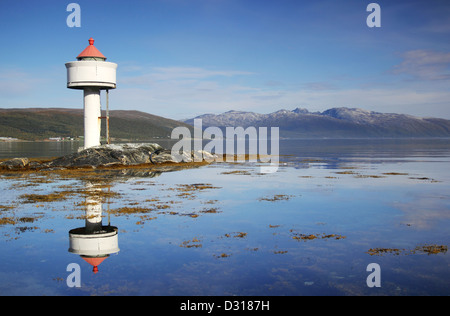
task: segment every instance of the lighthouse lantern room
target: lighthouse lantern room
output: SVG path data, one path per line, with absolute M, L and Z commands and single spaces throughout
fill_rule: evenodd
M 77 61 L 69 62 L 65 64 L 67 71 L 67 88 L 74 89 L 79 89 L 84 91 L 84 149 L 100 145 L 101 121 L 101 112 L 100 91 L 105 89 L 108 94 L 109 89 L 116 89 L 116 75 L 117 63 L 106 62 L 106 58 L 94 45 L 94 39 L 90 38 L 88 47 L 77 56 Z

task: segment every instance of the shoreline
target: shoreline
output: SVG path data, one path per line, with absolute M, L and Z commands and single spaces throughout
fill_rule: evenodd
M 203 160 L 202 162 L 186 162 L 180 163 L 170 162 L 166 162 L 155 164 L 151 163 L 130 165 L 119 164 L 104 166 L 99 166 L 95 167 L 91 166 L 64 167 L 48 168 L 42 167 L 42 168 L 30 166 L 26 166 L 21 168 L 9 169 L 5 166 L 0 166 L 0 174 L 11 173 L 65 173 L 84 172 L 107 171 L 115 170 L 113 171 L 128 169 L 140 170 L 144 169 L 148 171 L 170 171 L 186 169 L 208 165 L 212 164 Z M 52 161 L 54 159 L 28 158 L 30 162 L 35 162 L 40 164 L 44 164 Z M 0 159 L 0 163 L 11 160 L 9 159 Z

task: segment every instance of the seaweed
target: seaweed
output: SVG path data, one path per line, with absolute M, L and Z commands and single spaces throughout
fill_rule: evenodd
M 50 202 L 63 201 L 67 199 L 67 195 L 70 195 L 74 193 L 65 191 L 63 192 L 53 193 L 40 195 L 38 194 L 25 194 L 20 196 L 19 198 L 24 200 L 23 203 L 35 203 Z
M 272 202 L 279 201 L 286 201 L 295 196 L 292 195 L 278 194 L 271 197 L 266 197 L 260 198 L 257 200 L 262 201 L 268 201 Z
M 202 247 L 201 240 L 198 239 L 194 237 L 192 240 L 183 241 L 180 247 L 187 248 L 200 248 Z
M 445 254 L 449 248 L 445 245 L 435 245 L 437 244 L 429 245 L 428 244 L 417 246 L 413 249 L 409 249 L 387 248 L 372 248 L 365 252 L 372 256 L 376 255 L 381 256 L 387 254 L 391 254 L 398 255 L 402 254 L 405 255 L 409 255 L 421 253 L 425 253 L 429 255 L 442 253 Z

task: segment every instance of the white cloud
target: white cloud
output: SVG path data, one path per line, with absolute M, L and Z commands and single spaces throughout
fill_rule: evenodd
M 172 81 L 187 80 L 188 82 L 191 80 L 198 80 L 217 77 L 229 77 L 243 75 L 252 75 L 253 73 L 244 71 L 224 70 L 211 70 L 198 67 L 153 67 L 151 68 L 131 68 L 134 71 L 140 70 L 140 74 L 134 75 L 126 75 L 119 79 L 121 84 L 132 85 L 142 85 L 153 84 L 158 81 Z M 130 71 L 127 67 L 126 71 Z
M 22 70 L 18 69 L 9 69 L 0 72 L 0 95 L 4 98 L 10 98 L 21 97 L 25 95 L 29 94 L 37 89 L 39 85 L 46 81 L 45 79 L 36 77 Z
M 304 84 L 304 87 L 309 90 L 318 91 L 334 90 L 337 88 L 336 85 L 329 82 L 308 82 Z
M 134 67 L 126 70 L 123 76 L 119 76 L 115 102 L 119 108 L 135 108 L 163 116 L 173 117 L 172 112 L 178 117 L 189 116 L 200 111 L 214 112 L 218 109 L 225 109 L 247 95 L 250 91 L 254 91 L 258 89 L 237 84 L 233 81 L 226 83 L 232 77 L 252 75 L 253 73 L 245 71 L 227 70 L 213 70 L 197 67 L 165 67 L 139 68 Z
M 424 80 L 450 80 L 450 53 L 446 52 L 438 52 L 422 50 L 413 50 L 402 54 L 403 60 L 400 64 L 393 67 L 392 72 L 394 74 L 406 74 L 411 76 L 414 78 Z
M 138 110 L 175 119 L 189 118 L 206 113 L 221 113 L 231 110 L 238 110 L 268 113 L 281 109 L 292 109 L 303 106 L 311 111 L 321 111 L 334 107 L 356 107 L 383 112 L 393 112 L 424 116 L 432 116 L 450 118 L 450 92 L 446 87 L 446 81 L 429 81 L 428 85 L 420 83 L 364 88 L 339 88 L 326 82 L 312 82 L 299 85 L 295 88 L 286 84 L 280 85 L 267 85 L 267 78 L 263 79 L 261 85 L 249 84 L 246 79 L 255 80 L 250 72 L 235 70 L 213 70 L 196 67 L 167 67 L 149 68 L 147 73 L 143 67 L 132 67 L 118 76 L 118 88 L 110 92 L 110 109 Z M 41 76 L 18 69 L 0 70 L 0 106 L 19 107 L 40 106 L 45 107 L 54 106 L 82 107 L 82 95 L 66 89 L 62 74 L 57 80 L 53 78 L 57 72 L 45 73 Z M 446 55 L 424 54 L 423 65 L 440 64 L 447 62 Z M 409 55 L 403 62 L 417 60 L 420 53 Z
M 360 89 L 356 88 L 325 90 L 300 89 L 296 90 L 261 88 L 226 84 L 219 81 L 205 80 L 180 80 L 162 81 L 155 81 L 153 85 L 145 87 L 119 87 L 115 93 L 115 102 L 119 108 L 132 108 L 175 119 L 189 118 L 206 113 L 220 113 L 232 110 L 252 111 L 262 113 L 269 113 L 282 108 L 291 109 L 298 107 L 305 107 L 312 111 L 321 111 L 334 107 L 357 107 L 380 112 L 393 112 L 424 116 L 433 116 L 450 118 L 450 90 L 417 90 L 411 87 L 407 88 L 382 88 Z

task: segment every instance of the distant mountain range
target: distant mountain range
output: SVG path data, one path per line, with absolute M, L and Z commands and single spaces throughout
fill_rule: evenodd
M 26 109 L 0 109 L 0 137 L 8 137 L 17 138 L 23 140 L 42 140 L 50 138 L 66 137 L 77 138 L 84 135 L 84 113 L 82 109 L 48 108 L 30 108 Z M 116 110 L 110 112 L 110 137 L 119 140 L 141 141 L 156 138 L 169 138 L 173 129 L 178 126 L 184 126 L 189 128 L 192 133 L 193 129 L 189 124 L 138 111 L 126 111 Z M 102 136 L 105 136 L 105 124 L 103 119 Z M 105 112 L 101 115 L 105 116 Z
M 401 114 L 390 114 L 373 112 L 360 109 L 340 108 L 334 108 L 321 112 L 310 112 L 305 109 L 297 108 L 293 111 L 281 110 L 268 114 L 238 111 L 229 111 L 219 115 L 207 114 L 196 117 L 202 119 L 203 128 L 214 126 L 224 128 L 228 126 L 233 127 L 280 127 L 280 137 L 293 138 L 327 137 L 332 138 L 391 137 L 450 137 L 450 120 L 435 118 L 422 118 Z M 84 117 L 82 109 L 51 108 L 29 108 L 27 109 L 0 109 L 0 137 L 10 137 L 25 140 L 42 140 L 50 138 L 63 137 L 77 138 L 84 135 Z M 194 118 L 182 122 L 138 111 L 127 111 L 115 110 L 110 112 L 110 134 L 114 140 L 143 141 L 158 138 L 170 138 L 171 133 L 174 128 L 180 126 L 188 127 L 193 135 Z M 105 126 L 103 122 L 102 135 L 105 135 Z
M 403 114 L 381 113 L 355 108 L 348 108 L 342 107 L 329 109 L 323 112 L 310 112 L 306 109 L 298 108 L 291 110 L 281 110 L 268 114 L 260 114 L 252 112 L 230 111 L 218 115 L 210 114 L 205 114 L 183 121 L 188 124 L 193 125 L 195 119 L 202 119 L 203 128 L 211 126 L 223 127 L 230 126 L 241 126 L 245 128 L 250 126 L 259 127 L 280 127 L 280 137 L 328 137 L 349 138 L 354 137 L 358 138 L 367 137 L 450 137 L 450 120 L 435 118 L 421 118 Z

